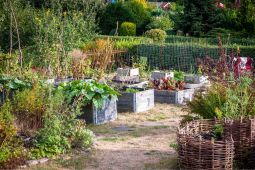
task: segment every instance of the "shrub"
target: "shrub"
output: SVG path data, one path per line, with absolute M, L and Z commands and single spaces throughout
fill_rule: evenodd
M 137 33 L 142 34 L 144 30 L 146 25 L 148 24 L 150 17 L 149 9 L 144 5 L 145 2 L 137 0 L 131 0 L 123 3 L 121 2 L 114 3 L 112 4 L 108 4 L 105 11 L 102 13 L 100 23 L 100 27 L 103 33 L 108 35 L 111 31 L 111 30 L 116 28 L 117 26 L 117 22 L 120 23 L 126 21 L 135 23 L 137 27 Z
M 173 28 L 173 24 L 169 18 L 161 16 L 162 17 L 154 17 L 150 23 L 146 26 L 146 29 L 150 30 L 151 29 L 160 29 L 165 31 L 170 29 Z
M 131 22 L 123 22 L 120 27 L 119 32 L 120 35 L 123 36 L 135 36 L 136 34 L 136 24 L 135 24 Z
M 216 84 L 205 94 L 197 94 L 194 98 L 188 105 L 191 110 L 191 112 L 200 115 L 202 118 L 207 119 L 217 118 L 220 119 L 224 118 L 237 119 L 241 117 L 246 117 L 255 115 L 255 111 L 254 102 L 255 104 L 254 90 L 252 86 L 253 80 L 246 77 L 242 77 L 239 82 L 233 84 L 225 85 L 220 84 Z
M 22 140 L 18 137 L 17 136 L 17 130 L 15 126 L 14 119 L 15 118 L 11 115 L 12 107 L 10 102 L 7 102 L 1 107 L 0 112 L 0 169 L 13 169 L 20 165 L 24 163 L 25 155 Z
M 167 35 L 165 31 L 158 29 L 152 29 L 147 31 L 146 30 L 145 35 L 146 37 L 151 38 L 155 41 L 158 42 L 164 42 Z
M 69 107 L 69 106 L 66 102 L 64 95 L 61 91 L 55 90 L 49 94 L 49 106 L 47 109 L 46 114 L 43 119 L 44 127 L 38 131 L 33 141 L 33 147 L 31 150 L 31 158 L 50 157 L 55 156 L 53 155 L 64 153 L 68 151 L 72 147 L 77 148 L 83 147 L 87 147 L 91 145 L 93 141 L 93 135 L 90 131 L 85 128 L 85 122 L 76 118 L 80 115 L 79 109 L 74 109 Z
M 12 102 L 13 108 L 13 113 L 17 118 L 16 122 L 20 130 L 21 131 L 27 134 L 32 133 L 37 130 L 43 126 L 43 120 L 42 120 L 46 110 L 47 106 L 46 89 L 37 83 L 36 85 L 34 85 L 32 89 L 26 89 L 17 93 L 14 97 Z

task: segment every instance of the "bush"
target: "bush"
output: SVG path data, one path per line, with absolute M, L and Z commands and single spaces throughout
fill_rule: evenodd
M 61 154 L 67 152 L 71 147 L 76 148 L 84 147 L 88 147 L 92 144 L 93 140 L 93 133 L 89 131 L 85 128 L 85 122 L 76 118 L 81 114 L 79 108 L 75 109 L 69 107 L 69 106 L 66 102 L 64 95 L 61 91 L 56 90 L 49 94 L 49 106 L 47 110 L 43 120 L 44 124 L 44 127 L 38 131 L 33 141 L 33 147 L 31 150 L 31 158 L 51 157 L 57 154 Z
M 225 118 L 236 119 L 243 117 L 255 116 L 255 111 L 254 102 L 255 104 L 254 90 L 251 85 L 254 83 L 251 79 L 246 77 L 242 77 L 239 82 L 232 84 L 228 84 L 227 86 L 220 84 L 215 84 L 205 95 L 201 94 L 197 94 L 194 98 L 188 105 L 192 113 L 198 114 L 200 116 L 205 119 L 209 119 L 216 118 L 221 119 Z
M 17 136 L 17 130 L 15 126 L 14 119 L 14 118 L 11 114 L 12 107 L 10 102 L 7 102 L 1 107 L 0 112 L 0 169 L 13 169 L 20 165 L 24 163 L 25 155 L 22 140 L 18 137 Z
M 101 30 L 104 34 L 108 34 L 114 29 L 117 27 L 117 22 L 121 23 L 126 21 L 135 23 L 137 28 L 137 33 L 142 34 L 145 28 L 145 27 L 148 23 L 150 18 L 150 14 L 149 9 L 145 7 L 144 2 L 136 0 L 131 0 L 124 2 L 120 2 L 108 4 L 105 10 L 101 15 L 100 18 L 100 22 L 99 27 L 100 25 Z
M 166 31 L 172 28 L 173 28 L 173 24 L 170 20 L 170 19 L 166 17 L 162 17 L 163 16 L 159 17 L 155 17 L 153 18 L 151 23 L 149 23 L 146 27 L 146 29 L 150 30 L 151 29 L 160 29 Z
M 156 42 L 164 42 L 167 35 L 165 31 L 158 29 L 153 29 L 146 31 L 145 34 L 146 37 L 151 38 Z
M 135 24 L 131 22 L 123 22 L 120 27 L 119 32 L 120 35 L 123 36 L 135 36 L 136 34 L 136 24 Z

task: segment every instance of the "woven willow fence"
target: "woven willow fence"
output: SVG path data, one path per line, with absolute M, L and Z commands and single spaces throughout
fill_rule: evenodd
M 202 120 L 200 121 L 194 121 L 188 124 L 183 128 L 178 130 L 177 137 L 178 135 L 178 139 L 179 149 L 178 147 L 179 163 L 180 167 L 184 169 L 210 169 L 214 170 L 219 169 L 217 170 L 224 169 L 233 169 L 234 149 L 234 142 L 231 136 L 223 136 L 222 140 L 209 140 L 203 139 L 199 136 L 203 133 L 210 132 L 213 130 L 213 126 L 219 122 L 212 120 Z
M 243 120 L 242 118 L 238 120 L 226 120 L 222 121 L 214 120 L 199 120 L 193 121 L 189 123 L 183 128 L 178 130 L 177 134 L 178 138 L 177 138 L 179 146 L 178 150 L 180 167 L 186 169 L 232 169 L 234 161 L 238 168 L 245 169 L 255 169 L 255 119 L 248 118 Z M 215 124 L 220 124 L 224 126 L 224 131 L 222 140 L 207 140 L 203 139 L 199 136 L 204 133 L 211 132 Z

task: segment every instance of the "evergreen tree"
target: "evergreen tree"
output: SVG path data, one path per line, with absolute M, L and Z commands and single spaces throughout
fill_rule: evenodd
M 220 14 L 220 9 L 217 9 L 216 5 L 215 0 L 184 0 L 184 12 L 183 27 L 183 31 L 192 35 L 197 36 L 206 33 L 212 29 L 213 28 L 219 26 L 222 21 L 222 20 L 219 14 Z

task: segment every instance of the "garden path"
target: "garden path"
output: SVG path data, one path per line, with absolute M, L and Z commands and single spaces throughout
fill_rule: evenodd
M 156 107 L 149 111 L 135 114 L 133 113 L 120 113 L 118 116 L 118 120 L 105 125 L 95 126 L 88 126 L 96 135 L 95 143 L 92 150 L 75 153 L 71 155 L 66 155 L 61 158 L 44 165 L 40 165 L 32 168 L 33 169 L 86 169 L 90 170 L 94 169 L 105 170 L 109 169 L 114 170 L 126 170 L 133 169 L 131 170 L 150 169 L 174 169 L 176 166 L 176 153 L 174 148 L 176 141 L 176 129 L 180 120 L 186 113 L 183 108 L 172 105 L 162 104 L 156 104 Z

